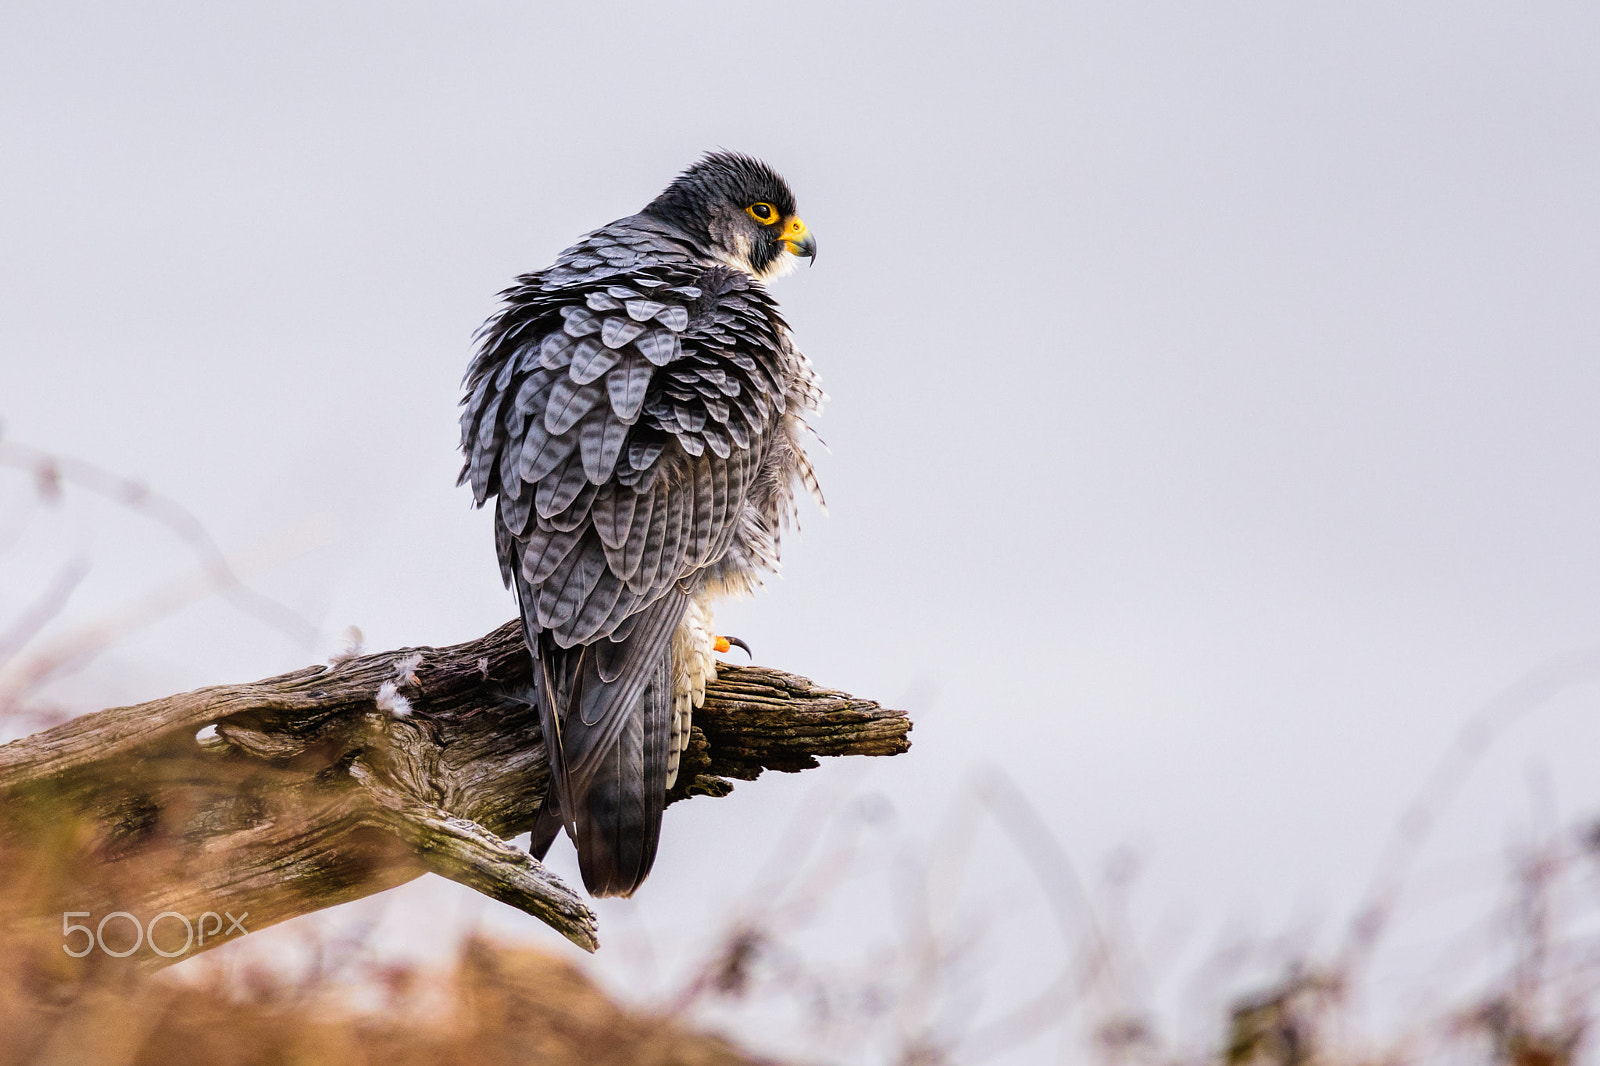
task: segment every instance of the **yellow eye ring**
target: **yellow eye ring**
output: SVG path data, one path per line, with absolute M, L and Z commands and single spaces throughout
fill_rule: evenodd
M 771 204 L 764 202 L 759 202 L 747 207 L 746 211 L 752 218 L 762 225 L 771 225 L 777 222 L 779 218 L 779 214 Z

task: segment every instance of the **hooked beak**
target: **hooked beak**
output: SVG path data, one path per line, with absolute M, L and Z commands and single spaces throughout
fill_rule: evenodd
M 817 242 L 804 223 L 799 217 L 793 217 L 787 222 L 781 239 L 788 251 L 795 256 L 804 256 L 814 264 L 817 253 Z

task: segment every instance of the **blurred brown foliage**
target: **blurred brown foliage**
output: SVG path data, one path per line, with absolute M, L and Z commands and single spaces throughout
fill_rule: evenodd
M 124 974 L 112 985 L 88 985 L 56 998 L 9 967 L 0 1013 L 0 1064 L 75 1063 L 84 1066 L 160 1066 L 170 1063 L 216 1066 L 271 1064 L 378 1066 L 557 1064 L 641 1064 L 645 1066 L 753 1066 L 759 1062 L 722 1038 L 698 1032 L 669 1017 L 624 1009 L 569 962 L 541 950 L 503 946 L 475 937 L 464 942 L 454 967 L 440 974 L 409 966 L 388 966 L 375 976 L 380 1003 L 366 1010 L 345 1001 L 339 981 L 316 978 L 290 979 L 272 967 L 253 966 L 229 980 L 183 980 L 175 971 L 154 976 Z

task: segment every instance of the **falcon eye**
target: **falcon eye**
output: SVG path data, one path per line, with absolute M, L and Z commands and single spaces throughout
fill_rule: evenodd
M 777 221 L 778 215 L 774 207 L 770 204 L 763 202 L 759 202 L 747 208 L 747 213 L 753 218 L 763 225 L 769 225 Z

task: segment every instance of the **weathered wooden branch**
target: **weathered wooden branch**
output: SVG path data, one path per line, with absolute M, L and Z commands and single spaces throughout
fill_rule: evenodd
M 450 647 L 404 649 L 308 668 L 252 684 L 212 687 L 87 716 L 0 747 L 0 900 L 12 921 L 59 939 L 69 922 L 98 930 L 98 942 L 81 930 L 64 939 L 68 949 L 94 944 L 92 955 L 122 951 L 135 941 L 134 922 L 149 936 L 127 959 L 149 968 L 163 965 L 230 939 L 224 914 L 250 930 L 385 890 L 430 870 L 532 914 L 588 950 L 597 946 L 594 915 L 578 895 L 508 839 L 531 828 L 548 784 L 548 767 L 534 708 L 507 693 L 525 690 L 530 664 L 514 622 L 477 640 Z M 709 690 L 671 798 L 727 794 L 731 778 L 752 779 L 766 769 L 795 771 L 815 766 L 817 755 L 895 755 L 909 747 L 907 716 L 776 670 L 727 666 Z M 183 952 L 186 924 L 197 940 Z

